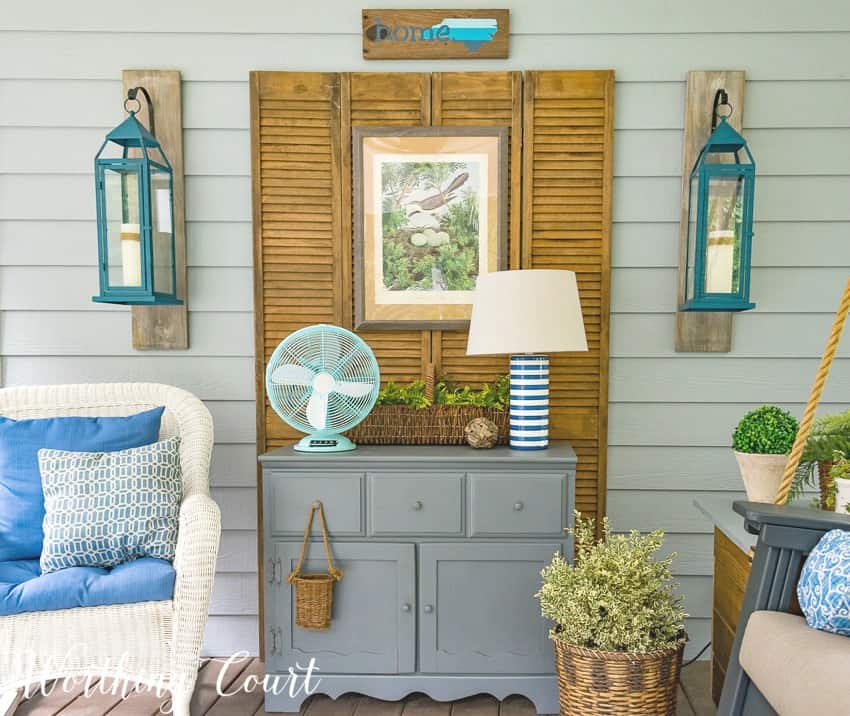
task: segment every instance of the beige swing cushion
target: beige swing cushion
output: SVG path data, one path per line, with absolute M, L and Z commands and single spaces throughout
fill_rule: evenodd
M 850 638 L 810 628 L 803 617 L 781 612 L 755 611 L 748 621 L 739 656 L 741 666 L 775 711 L 783 716 L 813 716 L 817 714 L 850 714 L 850 691 L 847 687 L 847 679 L 850 672 Z

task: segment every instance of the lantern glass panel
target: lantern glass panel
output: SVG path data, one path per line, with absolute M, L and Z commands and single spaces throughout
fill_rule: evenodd
M 697 210 L 698 186 L 698 175 L 692 175 L 689 196 L 688 223 L 687 231 L 686 280 L 686 286 L 685 297 L 687 301 L 694 297 L 695 275 L 696 247 Z
M 699 184 L 697 174 L 691 177 L 691 190 L 688 196 L 688 250 L 686 255 L 685 294 L 685 300 L 688 301 L 694 297 L 694 287 L 696 259 L 697 229 L 697 197 L 699 196 L 697 189 Z
M 170 294 L 174 292 L 173 217 L 172 198 L 172 180 L 171 173 L 151 166 L 151 221 L 153 252 L 153 277 L 154 291 L 158 293 L 166 293 Z
M 110 287 L 143 287 L 140 219 L 140 195 L 139 176 L 137 171 L 110 167 L 105 169 L 103 179 L 108 281 Z
M 740 262 L 742 227 L 742 211 L 744 192 L 744 183 L 742 177 L 734 175 L 714 175 L 709 178 L 708 195 L 705 277 L 704 291 L 708 294 L 738 294 L 740 286 Z

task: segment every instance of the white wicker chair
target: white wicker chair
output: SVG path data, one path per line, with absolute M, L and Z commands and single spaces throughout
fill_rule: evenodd
M 189 705 L 197 676 L 199 653 L 204 635 L 220 537 L 220 511 L 209 495 L 209 469 L 213 439 L 212 416 L 200 400 L 184 390 L 160 384 L 95 384 L 15 387 L 0 390 L 0 414 L 15 419 L 60 416 L 122 416 L 165 405 L 160 437 L 180 435 L 183 490 L 175 563 L 176 579 L 173 600 L 31 613 L 0 617 L 0 704 L 13 702 L 12 695 L 21 687 L 36 681 L 70 677 L 107 676 L 166 689 L 172 693 L 175 716 L 189 716 Z

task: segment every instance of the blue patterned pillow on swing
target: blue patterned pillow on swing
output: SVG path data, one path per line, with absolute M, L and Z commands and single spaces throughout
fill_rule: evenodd
M 809 626 L 813 628 L 850 637 L 850 531 L 834 529 L 824 535 L 809 555 L 804 565 L 797 587 L 797 593 L 799 604 Z

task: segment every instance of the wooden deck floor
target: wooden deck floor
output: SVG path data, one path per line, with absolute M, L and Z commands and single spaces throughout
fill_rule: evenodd
M 501 703 L 490 696 L 478 696 L 451 703 L 438 703 L 420 694 L 410 696 L 402 702 L 384 702 L 348 693 L 335 701 L 323 696 L 314 696 L 302 707 L 301 716 L 534 716 L 534 710 L 529 701 L 521 697 L 510 697 Z M 149 693 L 135 693 L 122 700 L 120 695 L 109 694 L 106 687 L 86 696 L 81 685 L 69 691 L 57 688 L 48 696 L 37 694 L 21 703 L 14 712 L 14 716 L 144 716 L 156 716 L 164 702 Z M 191 710 L 192 716 L 264 716 L 262 692 L 245 693 L 223 698 L 218 695 L 216 687 L 220 666 L 219 661 L 211 661 L 202 666 Z M 715 710 L 709 691 L 709 662 L 697 662 L 683 670 L 682 685 L 679 691 L 678 716 L 714 716 Z M 226 691 L 233 692 L 249 676 L 263 674 L 262 662 L 247 659 L 243 664 L 229 670 L 223 682 Z

